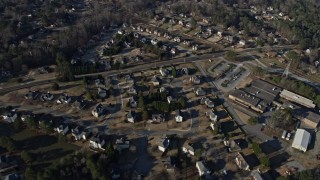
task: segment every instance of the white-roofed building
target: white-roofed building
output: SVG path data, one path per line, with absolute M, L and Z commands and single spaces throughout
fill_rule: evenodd
M 281 91 L 280 96 L 281 97 L 288 100 L 299 104 L 304 106 L 308 108 L 315 108 L 316 105 L 315 105 L 313 101 L 309 99 L 292 92 L 284 89 L 284 90 Z
M 307 151 L 309 143 L 310 143 L 311 138 L 311 134 L 307 131 L 303 129 L 297 129 L 292 145 L 292 147 L 302 151 L 305 152 Z

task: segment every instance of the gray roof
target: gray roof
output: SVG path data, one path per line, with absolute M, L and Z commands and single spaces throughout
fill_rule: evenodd
M 297 129 L 292 145 L 292 147 L 294 147 L 300 149 L 300 147 L 304 148 L 306 150 L 308 147 L 310 140 L 311 136 L 309 132 L 303 129 Z

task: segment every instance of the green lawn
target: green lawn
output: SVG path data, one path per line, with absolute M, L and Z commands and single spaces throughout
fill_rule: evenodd
M 37 160 L 43 163 L 43 162 L 47 163 L 51 163 L 58 160 L 63 157 L 73 153 L 75 150 L 79 149 L 79 147 L 69 143 L 65 142 L 60 142 L 58 141 L 58 137 L 54 136 L 50 136 L 45 134 L 39 134 L 34 131 L 28 130 L 26 129 L 22 131 L 15 134 L 11 136 L 15 141 L 17 141 L 18 148 L 21 150 L 26 150 L 35 153 L 37 156 Z

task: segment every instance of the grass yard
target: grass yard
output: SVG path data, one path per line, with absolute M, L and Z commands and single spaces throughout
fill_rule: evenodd
M 10 136 L 17 142 L 18 149 L 20 150 L 24 150 L 29 151 L 36 154 L 36 158 L 37 162 L 36 164 L 41 163 L 41 167 L 43 165 L 50 165 L 54 163 L 60 159 L 74 152 L 79 149 L 79 147 L 69 143 L 65 142 L 60 142 L 58 141 L 58 137 L 44 134 L 37 133 L 37 132 L 26 129 L 25 129 L 21 131 Z

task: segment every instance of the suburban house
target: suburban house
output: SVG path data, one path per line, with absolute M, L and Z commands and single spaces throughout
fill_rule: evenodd
M 168 93 L 167 89 L 166 88 L 162 86 L 159 90 L 160 93 Z
M 199 45 L 198 44 L 194 44 L 192 47 L 192 50 L 196 51 L 199 50 Z
M 163 114 L 152 114 L 152 118 L 151 121 L 155 123 L 160 123 L 165 121 L 165 118 Z
M 152 39 L 151 42 L 152 45 L 157 45 L 158 41 L 158 39 Z
M 308 148 L 308 146 L 311 140 L 311 134 L 307 131 L 303 129 L 297 129 L 292 145 L 292 147 L 301 151 L 306 152 Z
M 78 126 L 75 128 L 71 129 L 71 132 L 72 138 L 73 136 L 76 141 L 83 140 L 87 140 L 88 137 L 90 133 L 85 130 L 82 128 Z
M 89 145 L 89 147 L 97 149 L 104 149 L 103 147 L 105 144 L 105 140 L 98 134 L 93 136 L 90 138 Z
M 65 124 L 60 124 L 60 125 L 54 128 L 54 131 L 60 134 L 66 135 L 67 134 L 69 130 L 69 126 Z
M 171 48 L 170 52 L 172 55 L 176 55 L 178 53 L 178 49 L 176 47 L 172 47 L 174 48 Z
M 127 115 L 127 120 L 128 122 L 135 123 L 135 112 L 133 111 L 129 111 Z
M 214 108 L 215 106 L 213 102 L 214 101 L 212 101 L 208 98 L 205 99 L 205 104 L 206 104 L 208 108 Z
M 26 95 L 25 93 L 25 97 L 24 95 L 25 99 L 30 100 L 35 100 L 39 95 L 39 93 L 35 91 L 29 91 Z
M 211 121 L 216 122 L 217 122 L 218 118 L 216 114 L 211 110 L 207 112 L 206 111 L 206 116 L 208 116 Z
M 103 88 L 99 87 L 98 90 L 98 96 L 101 98 L 106 98 L 107 94 L 107 91 Z
M 183 150 L 184 153 L 187 153 L 193 156 L 195 155 L 195 151 L 193 146 L 192 148 L 192 144 L 191 146 L 190 144 L 186 142 L 183 146 L 182 150 Z
M 257 170 L 255 170 L 251 172 L 251 176 L 253 179 L 254 180 L 264 180 L 264 179 L 261 174 L 261 173 L 258 168 Z
M 183 118 L 182 114 L 180 110 L 176 110 L 175 113 L 176 111 L 175 118 L 176 122 L 183 122 Z
M 129 99 L 129 103 L 131 108 L 136 108 L 137 106 L 137 102 L 133 96 L 132 95 Z
M 167 69 L 161 67 L 159 71 L 162 77 L 163 76 L 164 77 L 168 75 L 169 73 Z
M 137 92 L 134 86 L 132 86 L 127 90 L 129 91 L 127 91 L 129 95 L 136 95 L 137 93 Z
M 182 68 L 181 71 L 183 74 L 188 75 L 189 73 L 189 69 L 187 68 Z
M 198 170 L 199 176 L 208 175 L 211 173 L 207 168 L 203 162 L 204 161 L 197 161 L 196 163 L 196 167 Z
M 206 92 L 200 87 L 195 89 L 195 94 L 198 96 L 202 96 L 206 94 Z
M 246 45 L 246 41 L 244 40 L 240 40 L 239 43 L 240 46 L 245 46 Z
M 180 43 L 181 42 L 181 38 L 177 36 L 176 37 L 175 36 L 173 40 L 176 42 Z
M 239 146 L 239 142 L 237 142 L 234 140 L 227 140 L 227 145 L 226 146 L 230 147 L 228 148 L 229 152 L 234 152 L 242 150 L 241 149 L 240 144 Z
M 43 101 L 50 101 L 54 99 L 54 97 L 49 91 L 48 93 L 44 93 L 40 96 L 40 100 Z
M 3 114 L 3 119 L 9 123 L 13 123 L 17 118 L 18 115 L 17 114 L 16 110 L 14 109 L 8 112 L 4 115 Z
M 167 98 L 167 102 L 170 104 L 172 104 L 170 103 L 174 101 L 174 100 L 172 96 L 168 96 Z
M 153 76 L 151 79 L 150 83 L 154 85 L 152 86 L 159 86 L 160 84 L 159 80 L 158 80 L 157 76 Z
M 169 146 L 170 144 L 170 139 L 165 137 L 166 138 L 161 138 L 158 143 L 158 149 L 163 152 L 165 152 Z
M 249 165 L 244 158 L 243 154 L 240 152 L 239 151 L 235 159 L 237 165 L 240 169 L 250 171 L 250 167 Z
M 191 83 L 196 84 L 200 84 L 201 82 L 199 77 L 195 76 L 191 76 L 189 80 L 190 80 Z
M 58 104 L 67 104 L 71 102 L 71 97 L 65 94 L 64 94 L 60 96 L 57 101 Z
M 120 153 L 122 150 L 129 149 L 130 145 L 130 141 L 128 140 L 123 139 L 125 138 L 119 138 L 121 139 L 117 139 L 115 143 L 115 149 L 119 151 Z
M 106 114 L 106 110 L 104 106 L 101 104 L 97 104 L 99 105 L 96 105 L 92 111 L 92 115 L 95 117 L 99 117 L 105 115 Z

